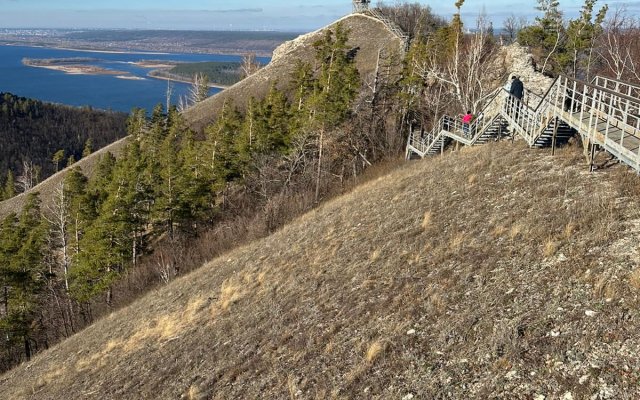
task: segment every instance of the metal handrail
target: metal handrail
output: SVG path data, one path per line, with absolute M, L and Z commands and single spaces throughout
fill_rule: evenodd
M 369 8 L 363 12 L 369 13 L 375 18 L 379 20 L 393 33 L 406 43 L 408 41 L 409 37 L 399 26 L 381 13 L 378 9 L 374 8 Z
M 614 91 L 617 93 L 624 93 L 628 96 L 633 98 L 640 99 L 640 85 L 625 81 L 620 80 L 613 78 L 609 78 L 598 75 L 592 79 L 591 84 L 596 86 Z
M 577 130 L 591 143 L 596 143 L 627 164 L 640 171 L 640 99 L 627 94 L 635 92 L 628 90 L 624 94 L 599 85 L 614 81 L 607 78 L 595 79 L 595 83 L 588 83 L 562 75 L 558 77 L 541 97 L 530 91 L 540 101 L 533 107 L 526 102 L 517 101 L 502 88 L 495 90 L 480 115 L 467 129 L 474 134 L 470 137 L 460 134 L 464 130 L 462 122 L 446 115 L 442 116 L 431 132 L 422 139 L 421 146 L 423 155 L 428 153 L 438 141 L 447 136 L 465 144 L 474 144 L 496 120 L 500 115 L 512 124 L 515 131 L 523 137 L 530 146 L 534 146 L 555 120 L 557 125 L 560 120 Z M 484 115 L 485 110 L 498 106 L 495 115 Z M 415 143 L 415 137 L 410 134 L 410 141 Z M 639 91 L 640 86 L 635 86 Z
M 477 118 L 471 123 L 466 130 L 474 135 L 465 134 L 465 125 L 457 118 L 453 118 L 445 114 L 438 121 L 434 126 L 431 131 L 427 133 L 418 140 L 412 131 L 408 139 L 407 147 L 411 146 L 422 154 L 426 154 L 445 136 L 454 137 L 455 135 L 456 140 L 461 140 L 467 144 L 472 144 L 476 142 L 479 137 L 481 137 L 485 130 L 492 125 L 496 117 L 500 112 L 495 115 L 485 118 L 485 113 L 492 105 L 495 106 L 494 102 L 497 96 L 504 92 L 504 88 L 498 88 L 488 96 L 488 100 L 482 110 L 478 115 L 483 117 Z

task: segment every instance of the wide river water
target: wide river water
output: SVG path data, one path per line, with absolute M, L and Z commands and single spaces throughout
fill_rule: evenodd
M 196 54 L 115 53 L 68 50 L 20 46 L 0 46 L 0 92 L 10 92 L 16 95 L 51 102 L 77 106 L 90 106 L 94 108 L 114 110 L 128 112 L 136 106 L 150 110 L 158 103 L 166 103 L 167 81 L 146 77 L 150 69 L 138 66 L 132 63 L 147 60 L 169 60 L 183 62 L 226 61 L 240 61 L 242 57 L 230 55 Z M 69 58 L 74 57 L 92 58 L 97 61 L 82 64 L 93 65 L 107 69 L 127 72 L 131 75 L 143 79 L 124 79 L 111 75 L 73 75 L 58 71 L 43 68 L 26 66 L 22 62 L 22 58 L 42 59 Z M 189 85 L 177 82 L 172 82 L 172 103 L 177 104 L 179 97 L 187 93 Z M 258 58 L 261 63 L 269 62 L 269 58 Z M 211 89 L 212 95 L 220 89 Z

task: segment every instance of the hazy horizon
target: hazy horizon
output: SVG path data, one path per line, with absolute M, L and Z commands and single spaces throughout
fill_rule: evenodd
M 350 13 L 352 9 L 352 1 L 336 0 L 293 2 L 282 0 L 272 0 L 268 2 L 259 2 L 255 0 L 216 1 L 208 0 L 188 0 L 178 3 L 165 0 L 141 0 L 134 2 L 119 0 L 110 0 L 107 4 L 93 0 L 0 0 L 3 11 L 0 15 L 0 28 L 19 29 L 117 29 L 150 30 L 268 31 L 305 32 L 317 29 Z M 466 24 L 472 25 L 478 15 L 484 11 L 497 29 L 501 27 L 505 18 L 511 15 L 521 16 L 531 20 L 537 15 L 535 0 L 521 1 L 515 7 L 512 1 L 502 0 L 491 1 L 483 0 L 467 0 L 462 8 L 462 17 Z M 434 4 L 423 0 L 417 2 L 431 7 L 435 14 L 448 18 L 455 12 L 454 1 Z M 578 0 L 561 1 L 561 8 L 567 17 L 571 18 L 578 14 L 583 2 Z M 637 15 L 640 10 L 640 1 L 627 1 L 613 0 L 607 2 L 611 9 L 624 4 L 630 14 Z M 599 0 L 594 8 L 598 9 L 606 3 Z M 394 4 L 392 0 L 385 4 Z

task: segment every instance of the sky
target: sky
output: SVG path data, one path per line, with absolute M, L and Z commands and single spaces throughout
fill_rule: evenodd
M 351 12 L 351 0 L 270 0 L 266 1 L 248 0 L 184 0 L 180 1 L 156 0 L 0 0 L 0 28 L 111 28 L 144 29 L 243 30 L 274 30 L 304 32 L 317 29 Z M 507 0 L 466 0 L 462 10 L 462 16 L 465 23 L 472 23 L 483 8 L 496 28 L 501 28 L 503 19 L 512 14 L 534 20 L 536 0 L 515 1 Z M 454 0 L 438 1 L 421 1 L 416 2 L 430 6 L 436 14 L 449 18 L 454 11 Z M 576 15 L 584 0 L 560 0 L 561 7 L 569 18 Z M 629 11 L 636 15 L 640 14 L 640 1 L 607 0 L 608 5 L 626 4 Z M 596 5 L 598 9 L 606 0 L 600 0 Z M 392 4 L 396 0 L 387 0 L 385 4 Z

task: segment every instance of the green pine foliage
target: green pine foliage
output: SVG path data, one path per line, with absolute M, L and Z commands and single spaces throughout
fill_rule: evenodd
M 536 18 L 536 24 L 524 28 L 518 33 L 517 37 L 520 44 L 530 47 L 543 73 L 547 72 L 554 75 L 565 73 L 577 78 L 580 71 L 586 69 L 585 74 L 588 75 L 593 58 L 592 50 L 596 37 L 602 32 L 602 25 L 609 7 L 605 5 L 594 15 L 594 8 L 597 0 L 585 0 L 579 16 L 575 19 L 565 22 L 558 0 L 537 0 L 539 6 L 535 8 L 543 14 Z
M 0 199 L 8 199 L 12 197 L 16 194 L 15 180 L 13 172 L 10 170 L 8 170 L 5 181 L 3 189 L 1 194 Z
M 34 323 L 40 303 L 40 296 L 46 282 L 47 270 L 43 262 L 45 254 L 45 238 L 48 229 L 46 221 L 40 217 L 40 202 L 36 194 L 31 194 L 28 198 L 22 213 L 18 216 L 13 214 L 5 218 L 0 228 L 0 298 L 0 331 L 4 340 L 18 346 L 23 346 L 27 359 L 31 357 L 32 347 L 32 338 L 35 328 Z

